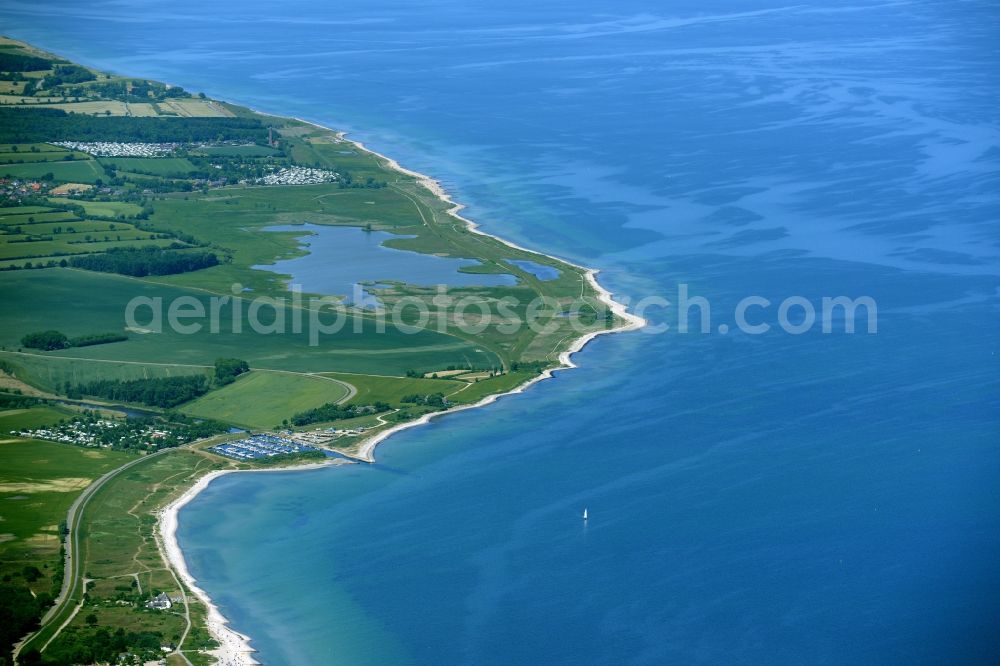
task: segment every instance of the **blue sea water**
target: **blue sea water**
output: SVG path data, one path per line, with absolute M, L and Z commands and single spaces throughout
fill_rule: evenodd
M 438 179 L 487 231 L 602 269 L 601 282 L 631 302 L 656 294 L 676 302 L 679 283 L 711 303 L 711 333 L 679 333 L 676 307 L 648 311 L 669 331 L 601 337 L 576 358 L 581 367 L 482 410 L 460 413 L 397 436 L 378 449 L 379 464 L 330 471 L 224 476 L 182 512 L 179 536 L 193 573 L 268 664 L 385 663 L 995 663 L 1000 657 L 1000 572 L 1000 334 L 1000 169 L 998 11 L 994 2 L 848 0 L 576 3 L 389 2 L 335 4 L 97 0 L 84 6 L 74 2 L 5 2 L 0 9 L 5 32 L 109 69 L 147 75 L 274 112 L 293 114 L 336 126 Z M 877 334 L 811 331 L 791 336 L 776 325 L 776 304 L 793 295 L 810 300 L 871 296 L 878 304 Z M 774 303 L 751 317 L 775 325 L 764 335 L 741 334 L 733 325 L 735 305 L 752 294 Z

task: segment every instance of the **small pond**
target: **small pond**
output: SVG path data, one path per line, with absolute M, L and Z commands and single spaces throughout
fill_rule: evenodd
M 555 280 L 559 277 L 561 272 L 557 269 L 553 267 L 528 260 L 509 260 L 508 263 L 516 266 L 532 274 L 541 281 Z

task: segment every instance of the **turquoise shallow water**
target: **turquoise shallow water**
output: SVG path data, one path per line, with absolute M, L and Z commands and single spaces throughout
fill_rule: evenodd
M 1000 654 L 991 632 L 1000 624 L 996 562 L 1000 551 L 1000 383 L 998 379 L 998 172 L 996 9 L 990 2 L 859 2 L 585 3 L 368 3 L 330 7 L 223 2 L 210 7 L 181 0 L 169 3 L 6 3 L 0 10 L 6 30 L 90 63 L 161 78 L 234 100 L 347 128 L 374 147 L 438 178 L 487 230 L 603 269 L 601 281 L 632 301 L 655 293 L 676 302 L 678 282 L 711 301 L 711 334 L 678 334 L 675 310 L 652 309 L 648 315 L 671 330 L 601 338 L 578 357 L 579 367 L 520 395 L 401 434 L 379 448 L 379 465 L 320 472 L 224 476 L 182 512 L 179 536 L 195 575 L 269 664 L 378 663 L 993 663 Z M 809 333 L 718 334 L 748 294 L 773 301 L 752 319 L 776 324 L 776 304 L 788 297 L 871 296 L 878 302 L 878 334 Z

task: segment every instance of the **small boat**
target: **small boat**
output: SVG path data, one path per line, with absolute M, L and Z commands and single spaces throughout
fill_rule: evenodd
M 585 508 L 583 511 L 583 520 L 586 521 L 588 520 L 588 510 Z

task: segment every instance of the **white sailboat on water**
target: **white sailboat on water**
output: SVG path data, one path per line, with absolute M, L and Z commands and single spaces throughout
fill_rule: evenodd
M 582 516 L 584 521 L 587 521 L 588 519 L 588 512 L 587 508 L 584 508 Z

